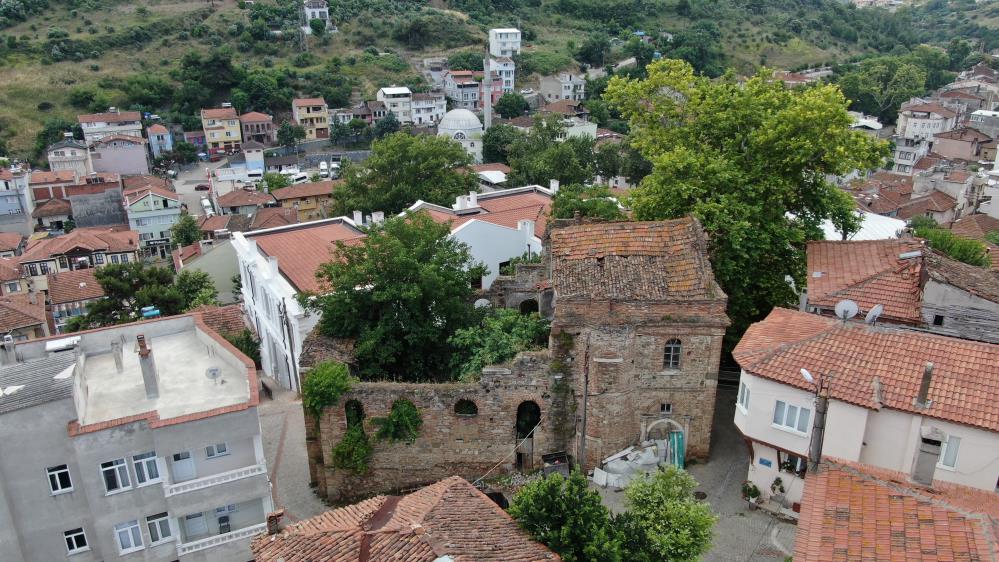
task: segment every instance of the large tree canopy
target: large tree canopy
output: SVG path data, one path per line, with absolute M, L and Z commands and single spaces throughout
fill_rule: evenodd
M 840 230 L 855 231 L 860 225 L 851 199 L 828 181 L 825 177 L 878 166 L 889 155 L 887 144 L 851 129 L 846 100 L 836 86 L 828 85 L 802 90 L 789 90 L 763 72 L 740 85 L 731 75 L 717 82 L 696 75 L 689 64 L 674 59 L 649 64 L 647 80 L 612 79 L 605 95 L 632 124 L 632 143 L 653 165 L 653 171 L 634 192 L 631 202 L 636 219 L 654 220 L 693 215 L 700 220 L 711 238 L 710 249 L 715 275 L 729 297 L 729 311 L 735 335 L 777 304 L 789 303 L 795 298 L 785 276 L 791 276 L 800 286 L 804 278 L 804 242 L 820 236 L 819 223 L 829 217 Z
M 579 184 L 588 183 L 594 176 L 594 139 L 585 137 L 571 136 L 562 140 L 565 135 L 565 127 L 558 115 L 551 114 L 541 118 L 536 116 L 534 125 L 528 133 L 515 139 L 510 146 L 507 158 L 512 171 L 507 183 L 511 185 L 548 185 L 550 180 L 555 179 L 564 184 L 575 183 Z
M 360 165 L 348 167 L 344 173 L 346 182 L 336 190 L 336 213 L 348 215 L 355 210 L 365 212 L 382 211 L 388 214 L 400 212 L 418 200 L 448 206 L 452 204 L 456 196 L 476 188 L 476 178 L 463 169 L 472 164 L 472 159 L 459 143 L 445 137 L 431 136 L 415 136 L 399 131 L 373 143 L 370 157 Z
M 474 263 L 467 245 L 452 239 L 449 225 L 436 223 L 424 212 L 387 220 L 383 225 L 371 227 L 361 243 L 349 245 L 338 241 L 334 260 L 320 267 L 317 276 L 327 289 L 311 303 L 323 313 L 319 326 L 322 333 L 335 337 L 355 339 L 355 355 L 359 375 L 365 380 L 382 379 L 413 381 L 438 381 L 451 379 L 450 363 L 453 347 L 449 339 L 457 330 L 471 325 L 477 317 L 470 303 L 473 293 L 472 282 L 485 274 L 484 267 Z

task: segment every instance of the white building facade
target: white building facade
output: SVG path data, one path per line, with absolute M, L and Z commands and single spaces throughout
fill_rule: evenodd
M 412 106 L 413 92 L 407 87 L 397 87 L 393 86 L 380 88 L 376 94 L 376 100 L 382 102 L 391 113 L 393 113 L 400 123 L 405 124 L 413 123 Z
M 448 137 L 462 145 L 468 154 L 472 156 L 476 163 L 482 163 L 482 147 L 483 125 L 476 115 L 467 109 L 454 109 L 446 113 L 438 125 L 437 135 Z
M 493 57 L 512 57 L 519 54 L 521 50 L 522 35 L 520 30 L 515 28 L 495 28 L 489 30 L 489 54 Z

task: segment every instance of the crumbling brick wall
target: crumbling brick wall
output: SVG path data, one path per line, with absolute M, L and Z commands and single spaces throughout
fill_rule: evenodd
M 528 447 L 520 448 L 527 455 L 523 460 L 528 466 L 540 467 L 542 454 L 560 449 L 555 430 L 556 421 L 549 413 L 553 407 L 552 379 L 547 351 L 520 354 L 508 368 L 487 368 L 478 383 L 428 384 L 398 383 L 359 383 L 334 406 L 327 409 L 319 421 L 310 452 L 310 469 L 320 495 L 336 502 L 420 486 L 453 475 L 459 475 L 473 482 L 495 467 L 494 476 L 511 471 L 518 460 L 513 449 L 518 441 L 515 427 L 518 408 L 522 402 L 533 401 L 540 407 L 543 418 Z M 358 400 L 364 408 L 364 427 L 373 447 L 368 473 L 362 476 L 332 466 L 332 449 L 342 439 L 347 427 L 345 405 L 352 400 Z M 387 416 L 393 402 L 401 397 L 410 400 L 423 417 L 420 434 L 413 443 L 381 441 L 374 438 L 376 430 L 371 418 Z M 473 417 L 458 415 L 453 408 L 462 399 L 474 401 L 479 412 Z

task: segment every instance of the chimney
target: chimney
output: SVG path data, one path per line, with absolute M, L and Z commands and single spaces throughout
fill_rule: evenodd
M 555 179 L 551 179 L 550 182 L 550 190 L 554 194 L 558 192 L 560 185 L 560 184 L 559 180 Z
M 357 226 L 361 226 L 364 224 L 363 219 L 363 213 L 358 210 L 353 210 L 353 221 Z
M 0 364 L 5 365 L 12 365 L 17 363 L 16 354 L 16 344 L 14 338 L 9 334 L 2 335 L 2 344 L 0 344 Z
M 281 527 L 280 525 L 280 521 L 285 514 L 284 508 L 266 514 L 267 535 L 274 535 L 280 532 Z
M 940 457 L 941 445 L 945 438 L 944 432 L 932 427 L 921 427 L 920 441 L 913 464 L 911 475 L 912 480 L 917 483 L 928 486 L 932 485 L 935 469 Z
M 814 472 L 818 472 L 821 459 L 822 451 L 824 443 L 824 436 L 828 406 L 828 383 L 823 386 L 821 378 L 819 382 L 820 386 L 816 399 L 816 407 L 809 447 L 808 470 Z
M 807 312 L 808 308 L 808 294 L 807 289 L 803 288 L 799 294 L 799 311 L 803 312 Z
M 456 197 L 454 208 L 456 210 L 465 210 L 467 206 L 466 200 L 464 195 L 460 195 Z
M 112 351 L 117 374 L 123 372 L 123 347 L 121 341 L 111 341 L 111 347 Z
M 150 347 L 148 346 L 144 335 L 140 334 L 137 337 L 139 359 L 146 395 L 148 399 L 153 399 L 158 398 L 158 378 L 155 365 L 155 361 Z
M 932 362 L 927 362 L 923 374 L 918 394 L 914 401 L 914 406 L 922 408 L 927 408 L 931 405 L 931 401 L 928 400 L 928 394 L 932 378 L 934 366 Z
M 468 208 L 478 208 L 477 197 L 477 192 L 473 191 L 470 191 L 468 197 Z
M 384 223 L 385 219 L 384 212 L 380 211 L 373 211 L 371 217 L 372 222 L 376 224 L 380 224 Z
M 518 229 L 524 233 L 526 245 L 529 247 L 533 239 L 534 235 L 535 225 L 534 221 L 526 219 L 522 219 L 518 221 Z

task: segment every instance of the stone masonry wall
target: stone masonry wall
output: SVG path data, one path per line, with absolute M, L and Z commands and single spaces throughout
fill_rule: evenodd
M 310 467 L 320 495 L 337 502 L 420 486 L 453 475 L 459 475 L 473 481 L 495 467 L 494 476 L 513 470 L 516 458 L 513 452 L 517 442 L 515 425 L 518 407 L 524 401 L 534 401 L 540 408 L 543 418 L 533 440 L 521 450 L 533 451 L 526 460 L 535 467 L 540 467 L 541 454 L 566 447 L 558 437 L 554 418 L 547 415 L 553 408 L 552 380 L 547 352 L 520 354 L 509 368 L 490 368 L 485 371 L 480 382 L 450 384 L 361 383 L 341 398 L 337 405 L 326 409 L 310 444 Z M 364 406 L 364 428 L 373 447 L 368 474 L 360 476 L 332 467 L 332 449 L 342 438 L 347 428 L 344 406 L 349 400 L 357 400 Z M 418 408 L 423 422 L 419 436 L 413 443 L 380 441 L 374 437 L 376 430 L 371 418 L 387 416 L 393 402 L 400 398 L 408 399 Z M 457 415 L 453 409 L 460 399 L 472 400 L 479 410 L 475 417 Z

